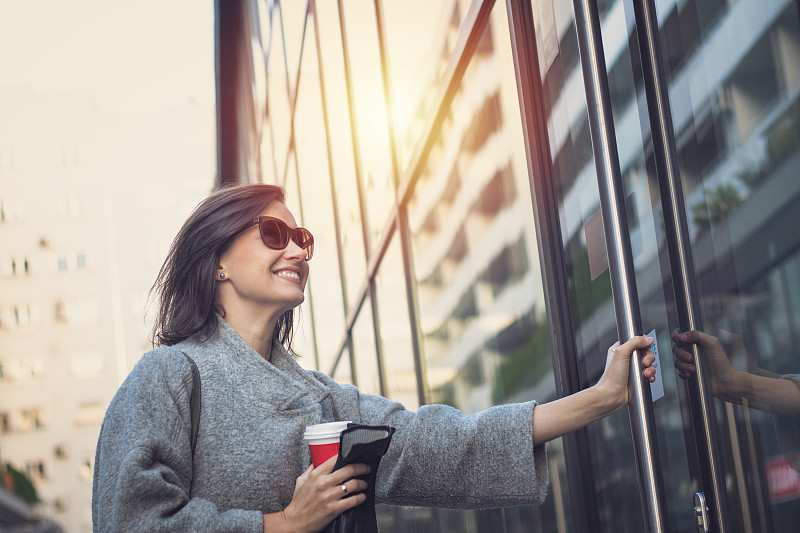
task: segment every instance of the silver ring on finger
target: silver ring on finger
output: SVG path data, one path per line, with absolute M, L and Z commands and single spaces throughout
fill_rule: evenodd
M 344 498 L 345 495 L 346 497 L 349 492 L 347 488 L 345 483 L 343 483 L 340 487 L 341 490 Z

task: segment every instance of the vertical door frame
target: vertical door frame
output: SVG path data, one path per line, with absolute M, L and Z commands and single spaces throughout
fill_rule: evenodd
M 558 205 L 548 132 L 544 90 L 541 78 L 531 0 L 506 0 L 510 35 L 515 71 L 528 171 L 547 314 L 556 389 L 559 398 L 581 391 L 578 363 L 578 350 L 575 342 L 567 272 L 566 272 Z M 594 477 L 587 429 L 583 428 L 562 437 L 567 472 L 573 524 L 576 531 L 591 531 L 599 522 Z

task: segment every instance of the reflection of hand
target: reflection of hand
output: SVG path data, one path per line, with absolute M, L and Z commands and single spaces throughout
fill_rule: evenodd
M 724 340 L 733 353 L 740 353 L 753 371 L 749 372 L 739 370 L 731 364 L 728 353 L 718 338 L 699 331 L 691 331 L 680 333 L 676 331 L 672 335 L 675 364 L 679 377 L 686 380 L 691 378 L 697 373 L 690 347 L 697 344 L 699 354 L 707 368 L 708 381 L 711 386 L 712 394 L 725 401 L 743 403 L 755 408 L 775 412 L 783 412 L 796 413 L 800 412 L 800 388 L 793 380 L 783 379 L 779 375 L 758 368 L 751 360 L 743 344 L 737 336 L 726 333 Z
M 319 531 L 343 512 L 364 502 L 366 498 L 362 491 L 367 490 L 367 482 L 353 478 L 369 473 L 369 466 L 362 464 L 352 464 L 333 471 L 338 456 L 334 456 L 316 468 L 310 467 L 297 479 L 292 500 L 283 512 L 284 524 L 290 531 L 315 532 Z M 342 490 L 342 486 L 346 487 L 347 491 Z
M 691 351 L 691 345 L 697 345 L 699 353 L 707 365 L 712 392 L 716 396 L 729 401 L 733 401 L 735 397 L 739 397 L 743 394 L 740 389 L 742 373 L 731 364 L 726 352 L 718 338 L 699 331 L 694 330 L 681 333 L 673 332 L 673 353 L 675 357 L 675 367 L 678 371 L 678 375 L 684 380 L 689 379 L 696 374 L 696 369 Z

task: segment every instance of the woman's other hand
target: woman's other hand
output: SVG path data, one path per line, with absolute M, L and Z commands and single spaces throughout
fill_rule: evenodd
M 338 456 L 334 456 L 316 468 L 310 466 L 296 481 L 294 493 L 291 501 L 281 514 L 283 521 L 279 530 L 295 532 L 311 533 L 320 531 L 343 512 L 365 502 L 366 496 L 363 492 L 369 487 L 366 481 L 354 478 L 369 474 L 370 468 L 364 464 L 354 464 L 345 466 L 338 470 L 333 470 Z M 265 531 L 267 531 L 267 515 L 265 515 Z

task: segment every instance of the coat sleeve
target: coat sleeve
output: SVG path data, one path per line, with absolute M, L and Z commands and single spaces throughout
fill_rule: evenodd
M 192 384 L 191 368 L 184 356 L 176 350 L 157 349 L 145 355 L 120 388 L 109 406 L 101 429 L 96 453 L 93 486 L 92 515 L 95 532 L 118 531 L 198 531 L 221 532 L 246 531 L 263 532 L 263 519 L 260 510 L 234 510 L 219 511 L 211 501 L 190 497 L 192 474 L 192 458 L 190 440 L 191 423 L 189 401 Z
M 351 386 L 337 384 L 328 378 L 321 377 L 331 389 L 337 419 L 377 425 L 387 425 L 397 428 L 391 444 L 379 467 L 376 496 L 379 503 L 456 508 L 492 508 L 543 502 L 547 492 L 548 477 L 545 445 L 533 446 L 532 425 L 535 402 L 496 406 L 469 416 L 447 405 L 425 405 L 416 412 L 407 411 L 402 405 L 379 396 L 363 394 Z

